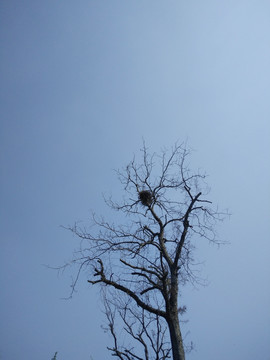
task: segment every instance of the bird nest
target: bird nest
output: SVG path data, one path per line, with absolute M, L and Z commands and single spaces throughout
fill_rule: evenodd
M 144 206 L 150 206 L 152 202 L 153 199 L 152 194 L 150 191 L 146 190 L 143 190 L 139 192 L 139 199 Z

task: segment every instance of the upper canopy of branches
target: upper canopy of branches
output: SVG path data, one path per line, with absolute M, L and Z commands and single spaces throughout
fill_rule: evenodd
M 177 270 L 179 281 L 183 284 L 187 281 L 195 281 L 196 277 L 192 269 L 194 243 L 192 241 L 193 237 L 201 237 L 213 242 L 219 243 L 216 238 L 214 226 L 216 221 L 222 219 L 223 215 L 212 208 L 212 202 L 203 197 L 209 193 L 205 181 L 205 175 L 199 172 L 191 172 L 186 163 L 189 151 L 183 144 L 176 144 L 169 153 L 166 149 L 160 154 L 150 154 L 144 144 L 142 151 L 142 162 L 137 164 L 134 158 L 123 170 L 117 173 L 127 195 L 122 202 L 109 199 L 105 202 L 113 209 L 128 215 L 123 225 L 116 225 L 93 216 L 97 231 L 92 228 L 90 232 L 75 225 L 69 229 L 82 239 L 89 242 L 89 246 L 81 248 L 73 262 L 79 264 L 79 273 L 84 266 L 91 265 L 94 274 L 99 280 L 91 280 L 92 284 L 99 282 L 110 284 L 117 283 L 122 286 L 129 280 L 133 292 L 146 298 L 149 293 L 161 292 L 164 299 L 170 292 L 170 273 Z M 112 270 L 111 260 L 114 253 L 118 254 L 119 265 Z

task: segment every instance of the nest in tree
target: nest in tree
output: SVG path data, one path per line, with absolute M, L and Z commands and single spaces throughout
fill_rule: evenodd
M 151 192 L 147 190 L 144 190 L 139 192 L 139 199 L 144 206 L 150 206 L 152 202 L 152 194 Z

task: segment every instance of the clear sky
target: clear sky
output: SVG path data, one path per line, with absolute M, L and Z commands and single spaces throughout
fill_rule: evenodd
M 103 192 L 121 196 L 113 170 L 125 166 L 140 149 L 143 137 L 151 150 L 157 151 L 164 146 L 170 147 L 177 140 L 186 140 L 194 150 L 190 165 L 205 169 L 212 189 L 209 198 L 223 208 L 228 208 L 233 216 L 218 228 L 221 238 L 231 243 L 219 249 L 206 245 L 197 252 L 198 259 L 206 261 L 203 269 L 210 286 L 196 290 L 188 287 L 184 292 L 188 322 L 184 330 L 196 346 L 196 351 L 187 356 L 187 360 L 270 360 L 270 354 L 270 138 L 270 0 L 192 0 L 128 0 L 45 0 L 1 0 L 0 5 L 1 77 L 1 118 L 0 140 L 1 182 L 0 221 L 1 233 L 0 358 L 4 360 L 50 360 L 58 350 L 58 360 L 108 360 L 112 356 L 105 350 L 110 340 L 100 327 L 103 321 L 98 289 L 88 286 L 83 274 L 74 298 L 68 301 L 60 299 L 69 295 L 72 271 L 59 275 L 42 264 L 59 265 L 70 259 L 79 241 L 60 227 L 81 219 L 86 224 L 92 209 L 99 213 L 107 213 L 102 196 Z

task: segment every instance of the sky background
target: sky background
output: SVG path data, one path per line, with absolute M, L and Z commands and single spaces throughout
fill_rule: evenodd
M 77 219 L 86 224 L 92 210 L 101 214 L 108 214 L 101 193 L 122 196 L 113 170 L 125 166 L 140 150 L 143 137 L 151 151 L 159 151 L 162 146 L 170 147 L 177 141 L 187 141 L 194 151 L 190 159 L 191 167 L 204 169 L 209 175 L 208 182 L 212 189 L 209 198 L 222 209 L 228 208 L 232 216 L 218 227 L 219 236 L 231 244 L 218 249 L 205 243 L 197 252 L 198 259 L 205 260 L 203 271 L 210 284 L 197 290 L 190 287 L 183 292 L 189 321 L 184 328 L 184 336 L 189 332 L 187 340 L 195 342 L 196 350 L 187 356 L 187 360 L 239 360 L 270 360 L 270 161 L 270 1 L 262 0 L 192 0 L 128 0 L 62 0 L 30 1 L 2 0 L 0 4 L 1 98 L 0 158 L 1 184 L 0 218 L 1 236 L 0 267 L 0 360 L 50 360 L 58 350 L 58 360 L 107 360 L 112 357 L 106 349 L 111 340 L 101 329 L 103 321 L 98 289 L 88 285 L 84 274 L 80 280 L 77 293 L 69 301 L 61 299 L 69 295 L 72 271 L 59 275 L 43 265 L 59 266 L 70 259 L 79 241 L 59 225 L 72 225 Z

